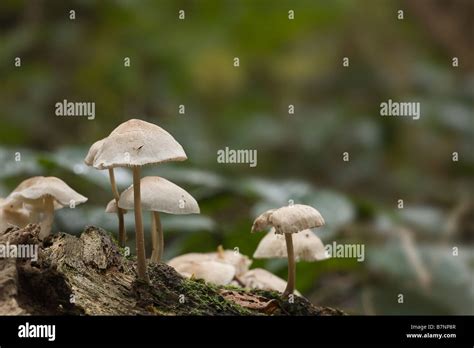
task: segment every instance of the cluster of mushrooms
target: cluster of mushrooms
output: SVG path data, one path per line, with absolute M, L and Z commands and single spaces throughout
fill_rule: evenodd
M 123 216 L 127 210 L 134 210 L 135 220 L 137 268 L 138 277 L 144 281 L 148 281 L 146 269 L 145 244 L 142 217 L 142 209 L 151 212 L 152 220 L 152 261 L 158 262 L 162 256 L 164 247 L 163 234 L 159 212 L 174 214 L 191 214 L 200 212 L 197 202 L 189 193 L 175 184 L 161 177 L 155 176 L 141 178 L 140 172 L 141 166 L 173 161 L 185 161 L 187 157 L 181 145 L 166 131 L 157 125 L 137 119 L 132 119 L 123 123 L 113 130 L 107 137 L 97 141 L 93 144 L 84 160 L 85 164 L 99 170 L 108 169 L 114 200 L 108 206 L 107 211 L 117 213 L 119 224 L 119 245 L 124 246 L 126 234 Z M 119 195 L 115 180 L 114 171 L 115 167 L 130 167 L 133 173 L 133 185 Z
M 106 212 L 117 214 L 119 228 L 118 242 L 121 247 L 125 246 L 126 238 L 124 215 L 127 211 L 134 211 L 135 223 L 137 267 L 138 279 L 149 282 L 146 269 L 145 244 L 142 217 L 142 210 L 149 211 L 151 216 L 152 252 L 150 262 L 159 262 L 163 255 L 164 242 L 162 226 L 159 213 L 178 214 L 192 214 L 200 212 L 198 203 L 188 192 L 166 179 L 158 176 L 141 177 L 140 170 L 142 166 L 172 161 L 185 161 L 187 157 L 181 145 L 165 130 L 154 124 L 136 119 L 131 119 L 118 126 L 107 137 L 97 141 L 91 146 L 84 160 L 85 164 L 99 170 L 108 170 L 113 198 L 106 207 Z M 263 269 L 249 269 L 252 262 L 248 257 L 232 250 L 224 250 L 221 246 L 215 253 L 192 253 L 178 256 L 167 263 L 184 276 L 202 279 L 220 285 L 233 284 L 246 287 L 281 291 L 286 298 L 295 291 L 295 262 L 301 260 L 311 261 L 327 259 L 323 243 L 310 229 L 325 225 L 321 215 L 316 209 L 305 205 L 293 204 L 283 207 L 267 211 L 257 217 L 253 224 L 251 232 L 269 229 L 268 234 L 263 238 L 254 254 L 254 258 L 288 258 L 288 280 L 285 287 L 285 281 Z M 11 225 L 23 227 L 30 223 L 38 223 L 41 228 L 40 236 L 42 240 L 50 234 L 55 210 L 67 207 L 73 208 L 77 205 L 86 202 L 87 198 L 75 191 L 59 178 L 38 176 L 25 180 L 4 199 L 0 199 L 0 233 Z M 118 167 L 127 167 L 133 171 L 133 184 L 120 194 L 117 187 L 113 170 Z
M 268 229 L 270 230 L 260 242 L 253 256 L 257 259 L 274 258 L 288 258 L 288 282 L 261 268 L 249 269 L 252 262 L 248 257 L 232 250 L 223 250 L 220 246 L 217 252 L 211 253 L 192 253 L 178 256 L 167 263 L 174 268 L 184 276 L 198 278 L 221 285 L 237 285 L 248 288 L 255 288 L 282 292 L 284 299 L 295 292 L 296 262 L 301 260 L 308 261 L 316 261 L 328 259 L 324 245 L 311 229 L 323 226 L 325 222 L 320 213 L 312 207 L 306 205 L 295 204 L 275 209 L 268 210 L 256 218 L 252 226 L 251 233 Z

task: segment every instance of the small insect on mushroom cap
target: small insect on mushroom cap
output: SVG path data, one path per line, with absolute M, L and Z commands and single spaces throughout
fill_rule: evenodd
M 178 215 L 185 214 L 196 214 L 200 212 L 199 206 L 196 200 L 186 191 L 177 185 L 168 180 L 161 177 L 153 176 L 141 178 L 140 186 L 142 194 L 141 197 L 142 210 L 161 212 Z M 119 202 L 119 207 L 123 209 L 133 210 L 134 206 L 133 186 L 131 186 L 121 194 Z
M 96 155 L 93 162 L 93 166 L 97 169 L 103 169 L 117 167 L 142 166 L 148 164 L 154 164 L 171 161 L 185 161 L 187 157 L 181 145 L 174 139 L 172 135 L 157 125 L 144 121 L 136 119 L 132 119 L 123 123 L 113 130 L 107 138 L 105 138 Z

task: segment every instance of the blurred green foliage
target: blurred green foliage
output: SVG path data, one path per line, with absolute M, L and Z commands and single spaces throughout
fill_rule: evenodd
M 57 175 L 90 200 L 86 205 L 57 212 L 56 229 L 79 234 L 86 224 L 95 224 L 116 232 L 116 216 L 102 212 L 111 197 L 107 174 L 81 164 L 89 146 L 123 121 L 136 117 L 153 122 L 168 130 L 182 144 L 189 157 L 187 162 L 147 167 L 143 175 L 161 175 L 184 187 L 201 203 L 201 216 L 163 216 L 166 259 L 185 252 L 214 250 L 219 244 L 251 256 L 262 236 L 249 234 L 252 219 L 264 210 L 286 204 L 288 200 L 313 205 L 324 215 L 327 225 L 316 232 L 325 243 L 365 243 L 367 260 L 337 259 L 298 265 L 297 288 L 316 302 L 341 307 L 355 313 L 401 314 L 447 314 L 474 313 L 473 244 L 472 211 L 474 156 L 474 74 L 466 62 L 470 59 L 446 48 L 407 2 L 334 0 L 178 1 L 91 1 L 23 1 L 3 0 L 0 4 L 0 196 L 5 196 L 22 180 L 33 175 Z M 417 283 L 413 268 L 395 232 L 400 225 L 410 229 L 418 255 L 434 280 L 428 290 Z M 379 117 L 379 103 L 388 99 L 422 102 L 421 120 Z M 96 119 L 55 117 L 54 104 L 63 100 L 96 102 Z M 216 163 L 217 150 L 225 147 L 258 150 L 258 167 Z M 254 261 L 253 267 L 264 267 L 285 278 L 285 260 Z M 117 170 L 117 181 L 122 190 L 132 183 L 128 170 Z M 133 214 L 126 215 L 129 243 L 133 248 Z M 405 293 L 406 303 L 400 306 L 395 299 L 398 293 Z M 459 55 L 460 68 L 452 68 L 451 58 Z M 397 9 L 405 9 L 405 21 L 396 18 Z M 351 57 L 349 68 L 342 67 L 342 57 Z M 452 246 L 460 247 L 460 257 L 452 257 Z M 397 210 L 397 199 L 404 198 L 405 209 Z M 178 20 L 178 10 L 186 10 L 186 20 Z M 341 161 L 344 151 L 350 152 L 350 162 Z M 453 151 L 459 152 L 460 162 L 451 161 Z M 14 57 L 21 57 L 22 67 L 14 67 Z M 288 104 L 295 105 L 295 115 L 288 115 Z M 70 9 L 76 10 L 76 20 L 68 19 Z M 184 116 L 177 112 L 181 103 L 187 108 Z M 131 57 L 131 67 L 124 67 L 124 57 Z M 295 20 L 288 20 L 289 9 L 295 10 Z M 234 57 L 240 58 L 240 68 L 233 67 Z M 463 0 L 453 1 L 463 13 Z M 20 162 L 13 161 L 16 152 L 22 153 Z M 451 38 L 462 44 L 462 37 Z

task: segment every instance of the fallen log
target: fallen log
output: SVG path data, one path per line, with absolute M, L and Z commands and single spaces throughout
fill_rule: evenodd
M 37 245 L 37 258 L 0 258 L 0 315 L 201 315 L 205 316 L 232 315 L 344 315 L 342 311 L 326 307 L 317 307 L 304 298 L 297 296 L 292 301 L 282 299 L 281 294 L 271 291 L 245 289 L 233 286 L 218 286 L 199 280 L 184 278 L 169 266 L 163 263 L 148 263 L 149 284 L 139 281 L 136 276 L 136 264 L 134 258 L 123 256 L 123 251 L 117 244 L 111 235 L 99 228 L 90 225 L 79 237 L 63 233 L 50 236 L 43 241 L 38 238 L 40 230 L 38 225 L 31 224 L 22 229 L 13 227 L 0 234 L 0 245 Z

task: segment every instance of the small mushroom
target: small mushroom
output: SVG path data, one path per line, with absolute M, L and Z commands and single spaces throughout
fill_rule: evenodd
M 39 237 L 43 239 L 50 234 L 55 210 L 61 209 L 66 206 L 75 206 L 87 201 L 87 198 L 81 195 L 68 186 L 65 182 L 58 178 L 54 177 L 45 177 L 39 176 L 25 180 L 7 197 L 4 203 L 13 210 L 17 210 L 21 207 L 30 211 L 30 216 L 35 220 L 40 220 L 41 231 Z
M 201 263 L 207 261 L 213 261 L 218 262 L 229 265 L 234 267 L 235 273 L 236 278 L 237 278 L 245 274 L 248 270 L 252 262 L 247 256 L 239 253 L 237 253 L 233 250 L 224 250 L 221 245 L 216 252 L 202 253 L 190 253 L 181 255 L 174 258 L 168 261 L 168 265 L 176 269 L 180 268 L 182 264 L 191 263 Z
M 316 261 L 328 259 L 324 245 L 320 239 L 309 229 L 307 229 L 293 235 L 293 242 L 295 259 L 297 262 L 301 260 L 306 261 Z M 275 233 L 275 229 L 273 227 L 260 242 L 256 250 L 253 255 L 253 257 L 258 259 L 267 258 L 287 258 L 288 256 L 285 238 L 282 234 Z
M 288 260 L 288 279 L 287 286 L 283 294 L 284 299 L 294 292 L 296 272 L 295 258 L 292 235 L 299 232 L 324 225 L 324 220 L 320 213 L 315 208 L 305 205 L 296 204 L 276 209 L 267 211 L 256 218 L 253 224 L 251 232 L 258 231 L 272 225 L 275 229 L 275 233 L 284 235 L 286 244 Z
M 194 261 L 182 263 L 174 266 L 177 272 L 184 276 L 188 278 L 204 279 L 206 282 L 210 282 L 219 285 L 227 285 L 234 279 L 235 275 L 235 269 L 232 265 L 210 260 L 198 262 Z
M 93 166 L 95 158 L 104 143 L 105 138 L 95 142 L 90 148 L 83 162 L 88 166 Z M 115 214 L 117 214 L 118 219 L 119 223 L 119 236 L 118 241 L 120 246 L 123 247 L 125 246 L 126 236 L 126 231 L 125 227 L 124 216 L 125 212 L 121 209 L 116 209 Z M 110 183 L 111 183 L 112 192 L 117 205 L 120 195 L 116 183 L 114 169 L 113 167 L 108 169 Z
M 152 249 L 151 262 L 159 262 L 163 255 L 164 244 L 163 231 L 159 212 L 178 215 L 199 213 L 200 210 L 197 202 L 190 194 L 180 187 L 166 179 L 156 176 L 143 177 L 140 182 L 142 195 L 141 196 L 141 205 L 143 210 L 152 211 Z M 132 210 L 134 207 L 134 189 L 133 185 L 121 194 L 119 202 L 119 207 L 123 209 Z
M 233 250 L 224 250 L 220 244 L 216 252 L 207 253 L 213 260 L 229 264 L 235 267 L 236 275 L 238 277 L 242 275 L 248 271 L 250 266 L 252 262 L 247 256 Z
M 282 279 L 270 272 L 264 269 L 257 268 L 248 271 L 239 278 L 240 283 L 246 288 L 255 289 L 271 290 L 274 291 L 283 292 L 286 286 L 286 281 Z M 294 292 L 300 296 L 301 294 L 297 291 Z
M 145 165 L 150 164 L 156 164 L 171 161 L 183 161 L 187 159 L 186 155 L 181 145 L 167 132 L 158 126 L 151 123 L 136 119 L 132 119 L 123 123 L 113 130 L 107 138 L 105 138 L 102 144 L 94 157 L 93 166 L 97 169 L 107 169 L 117 167 L 132 167 L 133 175 L 134 205 L 138 277 L 143 280 L 148 281 L 146 269 L 146 264 L 144 238 L 142 218 L 141 201 L 140 168 Z

